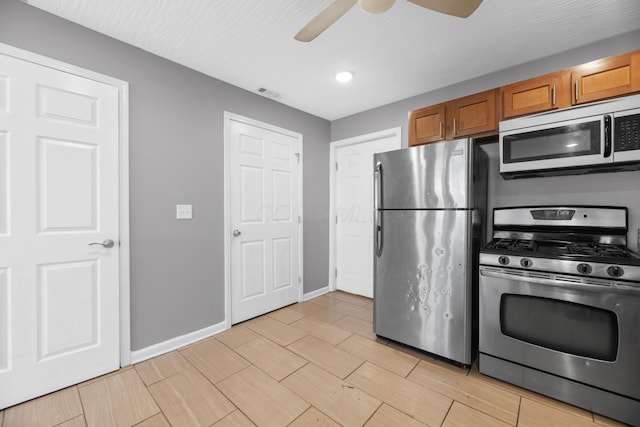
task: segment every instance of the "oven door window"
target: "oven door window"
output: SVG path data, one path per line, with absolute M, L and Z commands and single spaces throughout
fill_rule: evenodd
M 617 317 L 615 313 L 595 307 L 559 300 L 522 295 L 508 294 L 502 294 L 500 308 L 500 320 L 501 330 L 504 335 L 535 345 L 565 353 L 605 361 L 613 361 L 617 358 L 619 338 Z
M 512 163 L 592 155 L 601 154 L 601 121 L 597 120 L 556 127 L 503 136 L 503 163 Z

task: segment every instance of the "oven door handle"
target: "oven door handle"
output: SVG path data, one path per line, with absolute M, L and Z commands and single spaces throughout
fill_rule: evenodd
M 589 283 L 571 281 L 562 279 L 562 275 L 552 275 L 557 277 L 555 279 L 551 274 L 539 273 L 534 273 L 539 277 L 533 276 L 524 276 L 521 274 L 510 273 L 504 270 L 493 269 L 489 269 L 485 267 L 480 267 L 480 273 L 482 276 L 515 281 L 528 283 L 532 283 L 549 286 L 558 287 L 565 289 L 572 289 L 588 291 L 601 291 L 605 289 L 610 292 L 621 293 L 627 293 L 640 294 L 640 286 L 636 286 L 589 279 Z

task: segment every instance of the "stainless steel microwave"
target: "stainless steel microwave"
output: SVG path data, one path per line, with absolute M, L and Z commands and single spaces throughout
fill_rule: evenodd
M 500 173 L 505 179 L 557 175 L 634 170 L 640 169 L 640 94 L 623 98 L 499 122 Z

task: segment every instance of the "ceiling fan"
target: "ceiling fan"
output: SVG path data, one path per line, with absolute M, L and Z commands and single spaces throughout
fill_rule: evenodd
M 396 0 L 332 0 L 330 4 L 307 24 L 295 35 L 295 39 L 302 42 L 308 42 L 314 39 L 341 17 L 358 2 L 363 11 L 370 14 L 377 14 L 385 12 L 391 8 L 394 4 Z M 463 18 L 470 16 L 479 6 L 482 0 L 407 0 L 416 5 L 445 14 Z

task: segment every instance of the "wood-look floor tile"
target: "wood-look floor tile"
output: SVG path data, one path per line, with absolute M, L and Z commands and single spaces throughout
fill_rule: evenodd
M 286 346 L 308 334 L 307 333 L 291 326 L 280 322 L 274 319 L 267 317 L 262 317 L 251 321 L 251 322 L 246 325 L 253 331 L 283 346 Z
M 117 370 L 103 375 L 98 377 L 92 378 L 88 380 L 78 384 L 78 387 L 82 387 L 91 384 L 95 382 L 101 381 L 108 378 L 122 373 L 128 370 L 133 369 L 134 369 L 134 365 L 128 365 Z
M 319 410 L 343 426 L 362 426 L 366 421 L 376 410 L 381 403 L 379 400 L 348 384 L 344 381 L 334 376 L 315 365 L 308 364 L 282 381 L 284 385 L 309 402 Z
M 3 426 L 4 416 L 4 411 L 0 411 L 0 426 Z
M 336 345 L 352 335 L 352 332 L 343 329 L 333 324 L 309 317 L 306 317 L 291 324 L 291 325 L 304 331 L 333 345 Z
M 279 345 L 263 337 L 258 338 L 236 348 L 235 351 L 241 355 L 246 359 L 278 381 L 284 378 L 307 363 L 307 361 Z
M 464 375 L 466 371 L 450 366 L 445 367 L 434 363 L 421 361 L 407 378 L 416 383 L 480 411 L 514 426 L 518 419 L 518 412 L 520 401 L 520 397 L 503 389 L 481 381 L 475 378 Z
M 247 416 L 256 424 L 260 426 L 283 426 L 288 424 L 309 408 L 309 404 L 278 382 L 254 366 L 252 366 L 218 383 L 218 388 Z
M 140 363 L 135 365 L 135 368 L 141 378 L 146 385 L 150 385 L 175 374 L 194 367 L 177 351 L 173 351 Z
M 339 291 L 335 291 L 324 295 L 328 296 L 326 297 L 337 299 L 341 301 L 359 306 L 365 306 L 371 303 L 373 299 L 362 296 L 348 293 Z
M 367 361 L 345 380 L 354 386 L 428 425 L 440 426 L 443 421 L 452 403 L 451 399 L 368 362 Z
M 252 422 L 239 410 L 235 410 L 235 411 L 225 417 L 221 420 L 215 423 L 212 427 L 253 427 L 256 425 Z
M 236 409 L 230 401 L 199 372 L 194 369 L 190 369 L 149 386 L 149 390 L 158 403 L 164 414 L 172 426 L 209 426 L 232 412 Z
M 542 395 L 482 374 L 477 370 L 477 366 L 473 366 L 469 373 L 469 378 L 475 378 L 485 384 L 491 385 L 528 399 L 567 413 L 571 415 L 583 418 L 586 420 L 590 421 L 594 418 L 591 412 Z
M 248 417 L 238 410 L 236 410 L 231 413 L 210 427 L 254 427 L 255 425 Z
M 57 425 L 56 427 L 87 427 L 86 421 L 85 420 L 84 415 L 81 415 L 77 417 L 63 423 Z M 0 426 L 2 426 L 2 424 L 0 421 Z
M 244 326 L 240 325 L 236 325 L 231 328 L 225 331 L 214 336 L 214 338 L 218 340 L 226 345 L 230 348 L 234 348 L 241 345 L 246 343 L 260 336 Z
M 351 353 L 361 358 L 369 361 L 377 365 L 401 376 L 405 378 L 418 363 L 419 359 L 379 343 L 356 334 L 348 338 L 338 345 L 338 347 Z
M 340 427 L 340 425 L 314 407 L 311 407 L 306 411 L 292 423 L 287 427 L 305 427 L 309 426 L 328 427 Z
M 380 405 L 380 407 L 365 425 L 367 427 L 391 427 L 395 426 L 410 427 L 425 427 L 426 425 L 411 417 L 386 404 Z
M 160 410 L 134 368 L 115 375 L 111 376 L 99 381 L 79 387 L 79 391 L 83 406 L 86 420 L 89 426 L 132 426 L 160 412 Z
M 330 297 L 329 294 L 325 294 L 320 296 L 313 298 L 309 300 L 308 301 L 321 306 L 326 307 L 333 305 L 341 301 L 337 299 Z
M 290 324 L 305 317 L 306 316 L 298 311 L 289 308 L 283 308 L 272 312 L 266 315 L 276 320 L 286 324 Z
M 331 311 L 341 313 L 367 321 L 373 321 L 373 307 L 360 306 L 349 303 L 342 301 L 337 304 L 327 308 Z
M 509 427 L 513 425 L 497 419 L 475 409 L 471 408 L 456 401 L 455 400 L 442 426 L 443 427 L 466 427 L 470 426 L 479 427 Z
M 345 316 L 345 313 L 338 311 L 331 310 L 331 306 L 323 306 L 316 304 L 311 301 L 300 303 L 290 307 L 293 309 L 300 312 L 306 315 L 306 316 L 330 323 L 332 323 Z
M 77 387 L 72 387 L 6 409 L 5 413 L 4 426 L 10 427 L 13 426 L 46 427 L 55 425 L 72 419 L 80 415 L 82 415 L 83 411 L 79 396 Z
M 171 426 L 163 414 L 158 414 L 136 425 L 135 427 L 171 427 Z
M 214 384 L 223 379 L 249 366 L 249 363 L 243 358 L 220 342 L 214 339 L 208 339 L 186 349 L 181 351 L 182 355 Z
M 343 329 L 353 332 L 370 339 L 376 339 L 376 335 L 373 330 L 373 326 L 372 322 L 356 318 L 352 316 L 346 315 L 335 321 L 333 324 Z
M 345 351 L 329 344 L 313 336 L 307 336 L 287 347 L 289 349 L 300 356 L 324 369 L 329 372 L 343 379 L 347 376 L 365 361 L 365 360 Z
M 591 421 L 581 417 L 579 417 L 526 398 L 522 398 L 521 401 L 518 422 L 518 427 L 548 427 L 552 426 L 565 427 L 593 427 L 594 425 Z

